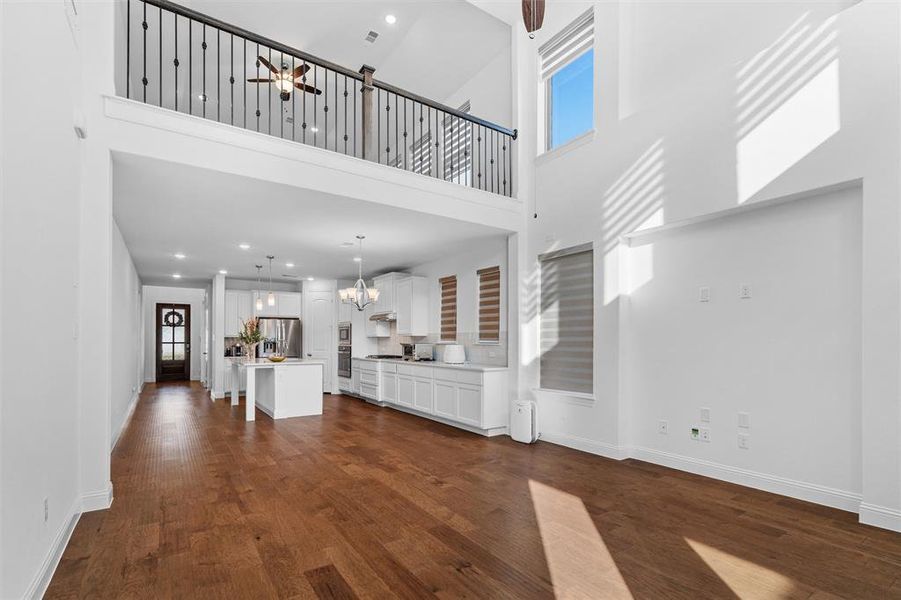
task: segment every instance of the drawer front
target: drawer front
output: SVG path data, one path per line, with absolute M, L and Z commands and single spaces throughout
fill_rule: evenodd
M 360 374 L 360 380 L 361 384 L 367 384 L 377 386 L 378 384 L 378 373 L 370 371 L 362 370 Z
M 381 371 L 384 373 L 396 373 L 398 365 L 394 363 L 389 362 L 385 362 L 381 364 Z
M 416 376 L 420 374 L 420 370 L 417 366 L 406 364 L 400 364 L 396 365 L 398 375 L 412 376 Z
M 378 400 L 378 390 L 377 386 L 366 384 L 361 383 L 360 390 L 360 395 L 366 398 L 374 400 Z
M 470 385 L 482 385 L 482 372 L 478 371 L 461 370 L 457 370 L 457 380 L 458 382 Z
M 366 372 L 366 371 L 371 372 L 378 372 L 379 368 L 377 363 L 365 362 L 360 363 L 360 370 Z
M 434 378 L 437 380 L 452 382 L 457 381 L 457 375 L 458 371 L 454 369 L 436 367 L 434 370 Z

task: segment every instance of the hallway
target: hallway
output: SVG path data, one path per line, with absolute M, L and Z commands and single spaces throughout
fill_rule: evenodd
M 490 439 L 341 396 L 326 396 L 324 416 L 273 421 L 259 412 L 257 422 L 244 422 L 242 407 L 211 401 L 199 384 L 149 384 L 112 457 L 115 499 L 110 510 L 83 514 L 45 598 L 381 598 L 464 597 L 807 598 L 826 593 L 848 598 L 901 597 L 901 540 L 897 534 L 857 524 L 855 515 L 634 461 L 617 462 L 545 443 L 525 447 L 505 437 Z

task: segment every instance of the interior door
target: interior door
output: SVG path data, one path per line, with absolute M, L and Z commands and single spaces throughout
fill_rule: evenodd
M 310 291 L 304 293 L 304 325 L 305 339 L 304 350 L 306 357 L 325 361 L 323 372 L 323 391 L 328 392 L 333 391 L 332 383 L 332 371 L 337 353 L 334 327 L 335 321 L 334 292 L 327 290 L 322 291 Z
M 157 303 L 156 308 L 156 381 L 163 381 L 190 380 L 191 349 L 190 344 L 190 325 L 191 321 L 190 304 L 175 304 Z

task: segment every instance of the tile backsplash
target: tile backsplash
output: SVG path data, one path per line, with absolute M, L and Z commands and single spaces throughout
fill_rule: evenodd
M 478 332 L 458 332 L 456 343 L 464 346 L 467 361 L 476 363 L 500 366 L 507 366 L 507 351 L 506 332 L 501 330 L 501 339 L 500 343 L 484 344 L 478 344 Z M 438 362 L 443 360 L 443 354 L 446 343 L 439 343 L 440 335 L 437 333 L 422 337 L 401 336 L 397 334 L 396 323 L 390 323 L 390 338 L 378 338 L 378 354 L 402 354 L 401 343 L 430 343 L 435 344 L 435 358 Z

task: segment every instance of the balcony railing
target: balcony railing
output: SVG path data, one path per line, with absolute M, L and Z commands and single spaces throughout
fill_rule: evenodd
M 375 69 L 365 66 L 356 72 L 165 0 L 127 0 L 126 96 L 136 100 L 401 169 L 510 197 L 513 193 L 513 146 L 517 132 L 372 78 Z

